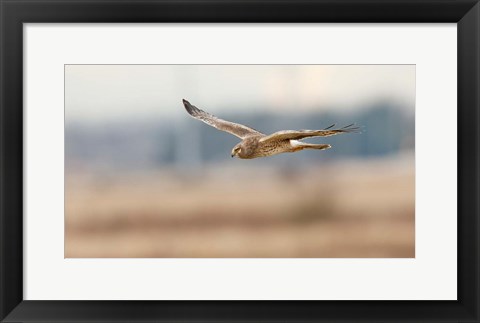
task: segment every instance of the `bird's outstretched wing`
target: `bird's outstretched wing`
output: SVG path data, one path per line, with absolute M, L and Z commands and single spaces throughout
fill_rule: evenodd
M 254 135 L 265 135 L 260 132 L 247 126 L 231 122 L 221 119 L 194 106 L 190 104 L 187 100 L 183 99 L 183 103 L 187 111 L 190 115 L 196 119 L 200 120 L 211 126 L 216 128 L 216 129 L 224 131 L 234 135 L 242 139 Z
M 339 129 L 332 129 L 334 125 L 332 125 L 322 130 L 285 130 L 276 132 L 260 139 L 260 142 L 274 141 L 289 140 L 297 140 L 308 137 L 325 137 L 343 133 L 360 133 L 360 128 L 355 126 L 352 124 Z

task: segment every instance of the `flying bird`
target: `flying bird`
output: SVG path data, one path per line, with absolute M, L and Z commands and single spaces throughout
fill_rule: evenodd
M 236 136 L 243 140 L 234 147 L 231 152 L 231 157 L 237 157 L 243 159 L 251 159 L 261 157 L 265 157 L 288 152 L 296 152 L 305 149 L 311 149 L 324 150 L 332 147 L 328 144 L 313 144 L 300 141 L 301 139 L 309 137 L 325 137 L 343 133 L 355 133 L 359 132 L 359 127 L 355 127 L 354 123 L 339 129 L 332 129 L 335 124 L 321 130 L 282 130 L 269 135 L 264 134 L 254 129 L 241 124 L 231 122 L 221 119 L 190 104 L 187 100 L 183 99 L 184 107 L 191 116 L 219 130 L 224 131 Z

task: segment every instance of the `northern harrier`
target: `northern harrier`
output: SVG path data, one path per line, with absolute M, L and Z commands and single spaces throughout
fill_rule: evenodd
M 239 137 L 242 141 L 235 146 L 231 152 L 231 157 L 237 156 L 242 159 L 251 159 L 259 157 L 265 157 L 287 152 L 294 152 L 306 149 L 313 149 L 324 150 L 332 147 L 328 144 L 312 144 L 299 141 L 301 139 L 308 137 L 325 137 L 343 133 L 348 133 L 359 132 L 359 128 L 355 127 L 351 124 L 340 129 L 332 129 L 334 125 L 321 130 L 287 130 L 279 131 L 269 135 L 264 134 L 247 126 L 223 120 L 190 104 L 187 100 L 183 99 L 183 103 L 188 113 L 194 118 L 202 121 L 211 126 Z

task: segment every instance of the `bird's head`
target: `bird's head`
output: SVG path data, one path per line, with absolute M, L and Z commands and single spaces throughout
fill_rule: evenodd
M 231 154 L 231 156 L 232 158 L 236 156 L 239 157 L 239 153 L 241 153 L 242 148 L 240 144 L 238 144 L 232 149 Z

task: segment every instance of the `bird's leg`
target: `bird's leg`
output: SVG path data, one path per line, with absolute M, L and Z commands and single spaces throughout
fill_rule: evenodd
M 296 146 L 298 147 L 294 147 L 294 151 L 297 151 L 305 149 L 312 149 L 323 150 L 331 148 L 331 145 L 327 144 L 319 144 L 301 143 L 303 144 Z

